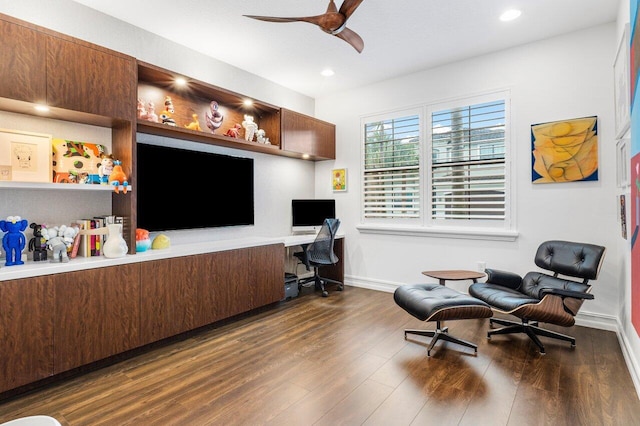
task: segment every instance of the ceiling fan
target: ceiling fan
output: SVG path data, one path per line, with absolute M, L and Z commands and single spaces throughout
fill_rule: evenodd
M 254 19 L 271 22 L 307 22 L 316 25 L 325 32 L 335 36 L 347 42 L 360 53 L 364 47 L 364 43 L 362 39 L 358 34 L 346 27 L 347 21 L 356 9 L 364 0 L 344 0 L 339 11 L 333 0 L 330 0 L 328 7 L 325 13 L 320 15 L 303 17 L 272 17 L 266 16 L 244 15 L 245 16 Z

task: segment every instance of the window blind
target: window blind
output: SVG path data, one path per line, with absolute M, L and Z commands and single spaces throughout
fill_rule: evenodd
M 418 114 L 409 116 L 368 123 L 364 125 L 364 180 L 363 184 L 364 218 L 420 218 L 420 163 L 419 159 L 420 145 L 420 122 Z
M 431 182 L 431 215 L 432 219 L 505 220 L 505 191 L 506 187 L 505 146 L 505 102 L 501 100 L 439 111 L 432 113 L 432 127 L 431 131 L 432 149 Z

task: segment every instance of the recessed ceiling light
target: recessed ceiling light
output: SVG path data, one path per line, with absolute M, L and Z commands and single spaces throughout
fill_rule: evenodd
M 504 22 L 510 21 L 513 20 L 517 18 L 521 15 L 521 10 L 512 9 L 506 11 L 500 16 L 500 20 Z
M 43 112 L 48 112 L 50 110 L 48 106 L 44 105 L 37 105 L 33 107 L 36 111 Z
M 243 102 L 243 103 L 245 106 L 249 106 L 253 105 L 253 101 L 250 99 L 245 99 Z
M 332 69 L 328 68 L 321 71 L 321 75 L 325 77 L 329 77 L 334 75 L 335 73 Z
M 185 78 L 181 77 L 177 77 L 175 80 L 175 83 L 179 86 L 185 86 L 187 84 L 187 80 Z
M 305 159 L 309 159 L 310 157 L 310 155 L 305 153 L 305 154 L 302 155 L 302 158 Z

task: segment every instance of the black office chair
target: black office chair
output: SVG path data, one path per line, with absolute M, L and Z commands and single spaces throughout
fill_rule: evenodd
M 342 282 L 319 276 L 319 271 L 320 267 L 325 266 L 335 265 L 339 260 L 334 251 L 334 246 L 335 236 L 340 224 L 340 219 L 325 219 L 322 226 L 313 243 L 302 245 L 303 251 L 294 253 L 294 256 L 298 258 L 305 266 L 309 272 L 313 267 L 314 275 L 311 277 L 305 278 L 299 281 L 299 287 L 312 282 L 315 284 L 315 288 L 321 290 L 323 297 L 328 297 L 328 292 L 325 287 L 326 283 L 338 284 L 337 290 L 342 291 L 344 287 Z
M 511 321 L 494 317 L 490 319 L 490 325 L 497 323 L 505 327 L 489 330 L 487 337 L 499 334 L 526 333 L 538 347 L 541 354 L 545 354 L 545 349 L 538 336 L 544 336 L 570 342 L 574 348 L 576 338 L 539 327 L 537 323 L 542 322 L 567 327 L 575 325 L 575 317 L 584 301 L 595 298 L 590 292 L 591 286 L 588 281 L 597 279 L 606 250 L 603 246 L 565 241 L 545 241 L 538 247 L 535 257 L 535 264 L 540 268 L 551 271 L 553 275 L 541 272 L 528 272 L 523 278 L 511 272 L 490 269 L 486 269 L 487 279 L 485 283 L 474 283 L 469 288 L 470 295 L 487 303 L 495 310 L 521 318 L 519 322 Z M 561 275 L 570 279 L 561 278 Z

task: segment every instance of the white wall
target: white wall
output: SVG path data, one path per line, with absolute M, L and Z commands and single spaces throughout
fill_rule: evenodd
M 44 1 L 38 0 L 0 1 L 0 12 L 38 25 L 130 55 L 138 59 L 262 101 L 311 115 L 314 109 L 313 99 L 212 58 L 207 57 L 184 47 L 69 0 Z M 205 239 L 216 239 L 256 235 L 274 236 L 290 234 L 290 204 L 292 198 L 314 198 L 314 163 L 289 158 L 186 142 L 142 134 L 138 134 L 139 141 L 254 158 L 255 175 L 255 226 L 219 228 L 202 231 L 168 233 L 174 243 Z M 59 224 L 83 217 L 109 213 L 111 204 L 109 193 L 93 193 L 51 190 L 37 191 L 22 191 L 2 189 L 0 193 L 0 216 L 17 215 L 40 223 Z M 0 112 L 0 128 L 5 128 L 51 134 L 56 137 L 111 145 L 111 130 L 20 116 Z M 206 188 L 202 188 L 203 202 L 207 196 Z
M 316 167 L 316 196 L 335 196 L 343 230 L 346 234 L 346 281 L 351 284 L 390 290 L 397 284 L 429 281 L 420 272 L 429 269 L 476 269 L 478 261 L 486 261 L 488 267 L 523 273 L 535 268 L 533 257 L 538 244 L 547 239 L 564 239 L 596 243 L 607 247 L 607 256 L 600 276 L 592 289 L 596 299 L 583 304 L 580 320 L 594 322 L 600 327 L 613 328 L 619 311 L 621 255 L 619 251 L 620 233 L 616 196 L 612 66 L 616 48 L 616 27 L 614 23 L 397 78 L 359 89 L 316 100 L 316 115 L 337 125 L 337 157 L 335 161 L 318 163 Z M 486 241 L 444 238 L 363 234 L 355 228 L 360 223 L 361 117 L 375 113 L 483 93 L 498 89 L 511 89 L 513 162 L 512 166 L 515 214 L 519 236 L 515 242 Z M 598 115 L 599 153 L 599 181 L 535 185 L 531 183 L 530 125 L 536 123 Z M 330 193 L 330 169 L 347 167 L 349 175 L 348 193 Z M 452 283 L 452 287 L 465 290 L 469 283 Z

